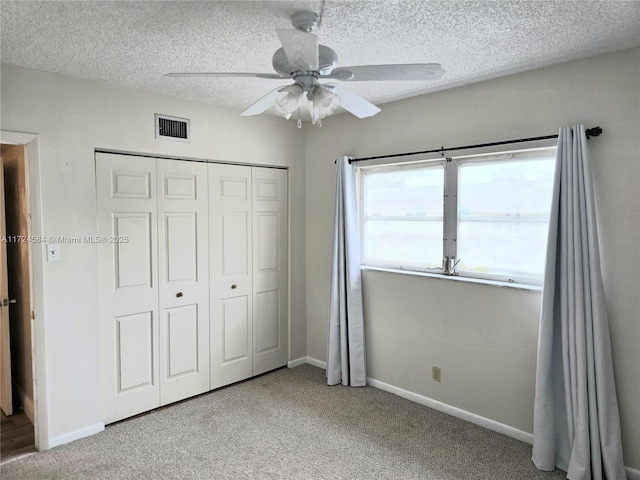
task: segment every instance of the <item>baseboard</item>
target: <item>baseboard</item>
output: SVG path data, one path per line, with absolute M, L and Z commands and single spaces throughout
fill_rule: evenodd
M 367 384 L 374 387 L 397 395 L 417 403 L 442 412 L 508 436 L 530 444 L 534 443 L 532 434 L 525 432 L 515 428 L 461 409 L 430 398 L 368 377 Z
M 640 480 L 640 470 L 629 467 L 625 467 L 626 475 L 627 476 L 627 480 Z
M 53 437 L 49 439 L 48 449 L 52 448 L 69 443 L 73 441 L 93 435 L 102 432 L 105 428 L 105 424 L 102 422 L 91 425 L 59 436 Z
M 21 386 L 17 386 L 18 392 L 18 396 L 19 396 L 23 411 L 32 424 L 35 424 L 34 419 L 34 408 L 33 399 L 27 396 L 26 392 L 24 390 Z
M 294 360 L 289 361 L 287 365 L 288 367 L 289 368 L 294 368 L 302 365 L 307 363 L 307 357 L 301 357 Z
M 307 363 L 313 366 L 326 370 L 326 362 L 316 359 L 312 357 L 306 357 L 306 363 Z
M 288 367 L 293 368 L 305 364 L 309 364 L 326 370 L 326 362 L 307 356 L 308 357 L 301 357 L 297 359 L 288 362 Z
M 529 433 L 487 418 L 410 391 L 386 383 L 369 377 L 367 377 L 367 385 L 395 394 L 414 402 L 456 417 L 529 444 L 533 444 L 533 435 Z M 290 368 L 306 363 L 326 370 L 326 362 L 310 357 L 302 357 L 288 363 Z M 640 470 L 629 467 L 625 467 L 627 480 L 640 480 Z

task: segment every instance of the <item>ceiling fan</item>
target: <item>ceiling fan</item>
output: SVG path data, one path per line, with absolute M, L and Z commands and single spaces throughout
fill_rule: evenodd
M 320 83 L 324 79 L 336 80 L 344 82 L 355 81 L 390 81 L 417 80 L 436 81 L 443 77 L 444 71 L 440 65 L 435 63 L 421 64 L 405 64 L 338 67 L 337 53 L 328 47 L 318 44 L 317 36 L 311 32 L 318 26 L 318 14 L 310 11 L 299 11 L 292 16 L 292 24 L 297 30 L 275 30 L 283 46 L 274 53 L 272 63 L 276 73 L 241 73 L 231 72 L 167 73 L 166 77 L 254 77 L 268 79 L 293 79 L 293 84 L 277 88 L 268 93 L 240 114 L 244 116 L 261 114 L 273 106 L 276 113 L 288 119 L 297 117 L 298 127 L 302 126 L 302 115 L 307 119 L 306 109 L 313 124 L 321 126 L 321 119 L 334 113 L 339 106 L 359 118 L 365 118 L 377 114 L 381 109 L 340 85 Z

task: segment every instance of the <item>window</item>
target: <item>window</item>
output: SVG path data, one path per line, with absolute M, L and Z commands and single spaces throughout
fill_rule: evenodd
M 555 161 L 555 147 L 499 154 L 483 155 L 392 166 L 364 166 L 358 168 L 360 180 L 360 213 L 362 245 L 362 263 L 366 266 L 430 272 L 523 283 L 540 284 L 543 276 L 546 243 Z
M 390 169 L 377 169 L 369 171 L 363 177 L 363 200 L 361 212 L 364 264 L 394 267 L 410 266 L 416 269 L 426 269 L 436 267 L 441 264 L 442 250 L 443 217 L 442 202 L 444 187 L 444 164 L 426 164 L 424 165 Z

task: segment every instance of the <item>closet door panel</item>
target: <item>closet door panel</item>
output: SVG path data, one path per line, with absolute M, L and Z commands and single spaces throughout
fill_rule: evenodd
M 248 378 L 252 375 L 253 333 L 252 312 L 253 305 L 252 288 L 252 272 L 253 252 L 251 248 L 251 167 L 215 164 L 209 164 L 209 182 L 210 204 L 209 209 L 211 290 L 210 335 L 211 370 L 211 389 L 216 388 Z
M 154 380 L 153 335 L 153 319 L 150 311 L 136 314 L 116 317 L 116 321 L 117 377 L 117 391 L 120 393 L 137 388 L 153 385 Z
M 253 269 L 253 294 L 254 302 L 253 325 L 254 330 L 253 349 L 253 374 L 257 375 L 286 365 L 288 358 L 288 216 L 287 171 L 279 169 L 252 167 L 253 200 L 252 205 L 253 233 L 252 239 L 254 256 Z
M 114 244 L 115 287 L 121 294 L 126 289 L 139 290 L 139 287 L 147 287 L 152 290 L 152 280 L 153 270 L 152 265 L 153 247 L 152 216 L 151 212 L 112 212 L 113 225 L 112 234 L 117 237 L 126 238 L 127 242 Z
M 103 416 L 107 424 L 157 407 L 160 403 L 159 360 L 158 276 L 156 230 L 157 214 L 157 201 L 155 189 L 156 171 L 155 161 L 139 157 L 98 153 L 96 157 L 97 224 L 100 277 L 100 314 L 102 345 L 103 385 Z
M 222 344 L 221 361 L 222 365 L 227 365 L 236 361 L 249 359 L 251 355 L 250 347 L 251 343 L 249 335 L 251 331 L 248 305 L 250 300 L 249 296 L 241 296 L 222 300 L 221 334 Z
M 256 323 L 256 353 L 259 354 L 279 348 L 280 344 L 280 326 L 279 321 L 281 316 L 280 313 L 279 290 L 274 290 L 260 292 L 256 294 L 256 318 L 258 319 Z
M 168 309 L 165 312 L 167 346 L 167 370 L 166 375 L 168 379 L 173 379 L 179 376 L 197 373 L 199 369 L 198 322 L 198 316 L 197 305 L 187 305 Z
M 209 269 L 208 246 L 208 189 L 206 164 L 171 160 L 157 160 L 158 221 L 159 303 L 161 320 L 159 328 L 160 348 L 160 396 L 162 406 L 209 390 Z

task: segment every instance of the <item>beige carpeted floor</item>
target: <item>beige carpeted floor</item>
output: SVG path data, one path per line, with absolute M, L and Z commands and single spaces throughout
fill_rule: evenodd
M 502 480 L 563 479 L 566 474 L 559 470 L 547 473 L 536 470 L 530 459 L 531 446 L 374 388 L 326 387 L 323 370 L 307 365 L 291 369 L 284 369 L 125 421 L 107 427 L 104 432 L 51 450 L 2 465 L 1 480 L 146 479 L 368 479 L 434 479 L 443 480 L 498 479 Z

